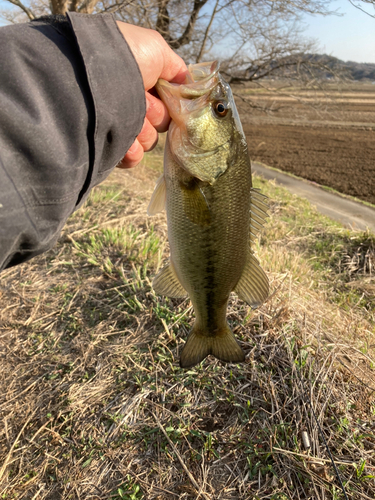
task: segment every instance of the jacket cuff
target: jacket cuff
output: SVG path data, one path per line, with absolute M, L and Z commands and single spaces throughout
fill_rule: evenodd
M 90 161 L 91 168 L 82 193 L 83 197 L 80 205 L 91 188 L 101 182 L 122 159 L 138 135 L 142 128 L 146 111 L 145 93 L 141 74 L 135 59 L 112 14 L 106 14 L 94 16 L 69 12 L 67 15 L 74 31 L 85 67 L 94 103 L 95 113 L 95 123 L 93 157 Z

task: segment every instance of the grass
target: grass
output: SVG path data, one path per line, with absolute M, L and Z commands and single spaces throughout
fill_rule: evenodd
M 226 364 L 210 358 L 192 370 L 180 370 L 177 360 L 193 320 L 190 302 L 156 296 L 151 287 L 152 278 L 168 257 L 165 215 L 148 218 L 145 209 L 162 162 L 160 149 L 147 159 L 147 165 L 130 172 L 116 172 L 101 187 L 95 188 L 85 206 L 70 218 L 56 248 L 24 265 L 5 271 L 0 278 L 1 312 L 0 427 L 0 499 L 198 499 L 343 499 L 342 494 L 311 410 L 311 403 L 351 500 L 375 498 L 375 374 L 374 234 L 349 231 L 317 213 L 308 203 L 257 177 L 254 184 L 270 197 L 270 217 L 255 250 L 270 279 L 272 294 L 263 307 L 253 312 L 233 294 L 228 310 L 229 321 L 247 356 L 244 365 Z M 306 447 L 306 434 L 311 447 Z
M 263 192 L 270 197 L 273 214 L 273 224 L 263 233 L 261 242 L 268 250 L 267 258 L 273 256 L 273 249 L 281 243 L 286 247 L 286 251 L 281 266 L 275 261 L 280 259 L 280 250 L 275 248 L 276 256 L 270 266 L 273 270 L 293 269 L 293 265 L 298 267 L 294 271 L 294 278 L 310 287 L 309 282 L 313 288 L 317 288 L 326 295 L 325 299 L 330 302 L 335 302 L 351 311 L 355 309 L 358 314 L 368 318 L 373 324 L 375 320 L 375 304 L 373 299 L 374 293 L 375 235 L 368 231 L 351 231 L 321 215 L 305 200 L 299 198 L 270 182 L 259 178 L 258 183 Z

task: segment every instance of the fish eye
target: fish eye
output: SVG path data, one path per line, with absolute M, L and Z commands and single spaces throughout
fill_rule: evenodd
M 226 116 L 229 110 L 229 109 L 226 102 L 220 101 L 216 101 L 218 102 L 215 102 L 213 107 L 214 107 L 215 114 L 219 117 L 223 117 Z

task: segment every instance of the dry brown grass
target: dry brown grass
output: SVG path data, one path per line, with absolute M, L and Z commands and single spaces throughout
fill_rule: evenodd
M 369 290 L 374 286 L 373 268 L 353 271 L 356 253 L 344 246 L 347 236 L 362 241 L 367 237 L 334 227 L 301 202 L 275 187 L 258 180 L 273 200 L 271 217 L 257 252 L 270 277 L 273 293 L 267 303 L 254 313 L 233 295 L 228 312 L 229 320 L 248 357 L 243 365 L 225 365 L 211 358 L 187 372 L 178 368 L 178 356 L 192 322 L 190 302 L 156 297 L 149 282 L 168 253 L 164 215 L 149 220 L 145 213 L 155 174 L 145 167 L 132 172 L 119 172 L 95 191 L 87 205 L 70 219 L 57 246 L 49 253 L 1 274 L 0 395 L 0 498 L 7 499 L 199 499 L 343 499 L 340 489 L 311 411 L 310 400 L 344 481 L 349 499 L 373 499 L 375 495 L 375 422 L 374 379 L 375 359 L 374 308 Z M 330 247 L 317 245 L 324 240 L 312 233 L 331 234 Z M 302 431 L 308 435 L 311 447 L 306 449 L 302 440 Z

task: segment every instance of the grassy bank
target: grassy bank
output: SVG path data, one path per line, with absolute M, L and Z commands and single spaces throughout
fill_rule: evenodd
M 270 197 L 270 219 L 255 250 L 270 279 L 272 293 L 268 301 L 255 312 L 233 295 L 227 316 L 248 357 L 243 365 L 225 365 L 210 358 L 194 369 L 183 371 L 178 366 L 178 357 L 193 320 L 190 302 L 157 297 L 151 287 L 152 277 L 168 257 L 165 216 L 146 217 L 146 207 L 162 162 L 160 149 L 147 160 L 147 165 L 130 172 L 117 172 L 94 191 L 85 206 L 70 219 L 55 249 L 25 265 L 4 272 L 0 279 L 1 312 L 0 427 L 0 498 L 7 499 L 212 499 L 339 499 L 343 497 L 313 415 L 313 408 L 351 500 L 375 498 L 375 317 L 374 292 L 375 236 L 368 233 L 353 233 L 319 215 L 308 203 L 257 177 L 254 184 Z M 307 450 L 301 434 L 306 431 L 311 445 Z

